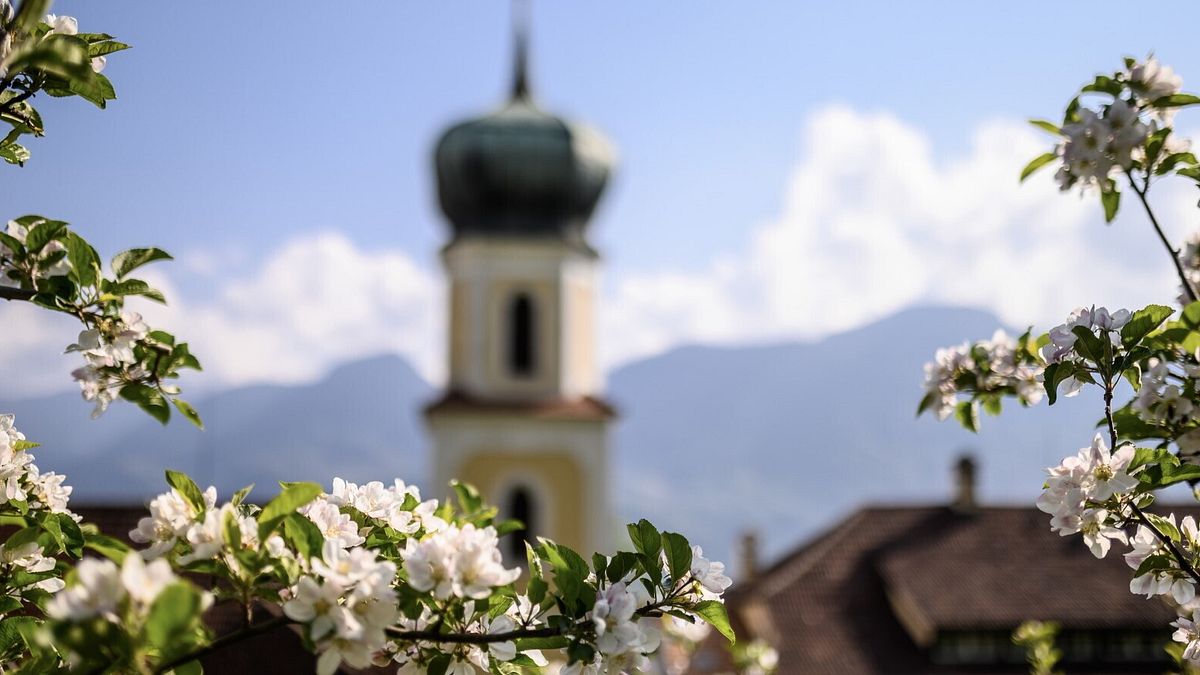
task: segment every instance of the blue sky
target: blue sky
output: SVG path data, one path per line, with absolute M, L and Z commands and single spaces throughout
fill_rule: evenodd
M 619 149 L 620 166 L 592 230 L 606 258 L 606 294 L 613 311 L 602 340 L 617 344 L 620 325 L 647 326 L 645 337 L 612 350 L 610 364 L 691 341 L 747 341 L 814 337 L 865 322 L 909 303 L 944 302 L 985 306 L 1013 323 L 1038 321 L 1110 290 L 1103 280 L 1080 281 L 1073 298 L 1027 306 L 993 292 L 1028 250 L 1001 225 L 1024 220 L 1022 211 L 1009 211 L 987 234 L 1012 249 L 1009 257 L 960 269 L 996 271 L 970 288 L 942 288 L 914 280 L 901 260 L 893 273 L 907 290 L 864 299 L 887 281 L 857 287 L 852 278 L 822 291 L 825 276 L 785 278 L 788 261 L 763 262 L 771 241 L 795 244 L 794 266 L 839 269 L 876 259 L 867 251 L 840 248 L 837 222 L 860 222 L 911 243 L 970 259 L 970 245 L 947 234 L 976 222 L 993 201 L 1011 203 L 1012 185 L 956 205 L 962 221 L 921 230 L 942 199 L 937 186 L 958 175 L 998 176 L 987 153 L 1026 142 L 1017 124 L 1029 116 L 1051 116 L 1092 72 L 1115 69 L 1122 55 L 1155 52 L 1191 82 L 1200 82 L 1200 53 L 1193 47 L 1199 7 L 1169 2 L 1151 20 L 1119 21 L 1123 4 L 1048 5 L 1044 3 L 554 2 L 533 3 L 533 89 L 546 108 L 599 127 Z M 135 47 L 108 60 L 119 98 L 103 113 L 79 101 L 41 101 L 49 137 L 32 142 L 33 160 L 22 170 L 5 170 L 4 205 L 10 214 L 37 212 L 70 220 L 104 251 L 152 243 L 176 252 L 181 261 L 159 272 L 190 316 L 218 313 L 235 300 L 249 313 L 252 293 L 270 293 L 268 262 L 286 267 L 321 255 L 272 258 L 281 250 L 317 240 L 338 248 L 351 265 L 355 256 L 413 265 L 396 287 L 396 308 L 439 304 L 437 250 L 446 233 L 434 204 L 430 170 L 431 147 L 446 124 L 501 103 L 511 75 L 508 2 L 253 3 L 150 3 L 59 1 L 53 11 L 78 16 L 82 31 L 109 31 Z M 409 338 L 324 346 L 309 364 L 245 369 L 234 361 L 214 376 L 217 383 L 308 378 L 337 360 L 388 349 L 410 355 L 434 378 L 439 374 L 440 316 L 435 306 L 397 329 L 414 332 Z M 1079 223 L 1050 250 L 1070 251 L 1092 237 L 1094 207 L 1065 197 L 1060 218 Z M 904 157 L 866 169 L 890 149 L 915 151 L 929 180 L 891 185 L 888 176 L 907 173 Z M 894 227 L 885 223 L 897 192 L 926 201 Z M 854 139 L 859 126 L 871 143 L 845 154 L 834 144 L 815 154 L 823 139 Z M 843 200 L 809 212 L 794 202 L 814 190 Z M 1171 294 L 1157 271 L 1131 297 Z M 0 363 L 31 362 L 27 350 L 0 347 Z M 743 308 L 791 284 L 800 289 L 749 311 Z M 1009 290 L 1022 297 L 1050 279 L 1037 276 Z M 222 351 L 232 338 L 202 336 L 196 341 Z M 821 172 L 846 176 L 832 191 L 822 188 Z M 303 318 L 293 313 L 275 318 L 285 333 Z M 350 316 L 344 331 L 385 334 L 386 325 L 359 331 Z M 794 236 L 762 234 L 791 222 Z M 859 199 L 877 205 L 876 213 L 859 213 Z M 832 237 L 796 233 L 829 226 Z M 792 317 L 787 298 L 804 296 Z M 337 342 L 333 333 L 311 336 L 314 341 Z M 1104 245 L 1124 245 L 1126 234 L 1117 234 Z M 259 301 L 296 304 L 284 296 Z

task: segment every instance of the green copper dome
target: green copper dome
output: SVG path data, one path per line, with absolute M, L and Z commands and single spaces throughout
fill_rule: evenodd
M 496 112 L 454 125 L 441 136 L 435 152 L 438 192 L 441 208 L 452 225 L 456 238 L 465 235 L 553 237 L 586 246 L 582 233 L 606 185 L 612 164 L 612 149 L 606 140 L 594 130 L 567 122 L 538 108 L 530 98 L 525 71 L 524 42 L 518 35 L 516 76 L 511 100 Z

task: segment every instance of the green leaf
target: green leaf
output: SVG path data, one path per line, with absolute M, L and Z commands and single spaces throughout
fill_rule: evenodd
M 1073 346 L 1075 352 L 1081 356 L 1099 366 L 1106 364 L 1105 355 L 1105 346 L 1101 339 L 1086 326 L 1074 326 L 1071 331 L 1077 338 Z
M 646 519 L 642 519 L 637 523 L 626 526 L 635 549 L 645 556 L 652 559 L 657 557 L 661 549 L 661 536 L 658 530 Z
M 1061 136 L 1062 132 L 1060 127 L 1048 121 L 1039 119 L 1032 119 L 1028 122 L 1034 126 L 1056 136 Z
M 150 415 L 164 425 L 169 421 L 170 411 L 166 400 L 158 390 L 137 382 L 133 382 L 122 387 L 120 394 L 121 398 L 133 402 Z
M 1194 105 L 1200 103 L 1200 97 L 1190 94 L 1179 93 L 1155 99 L 1152 103 L 1153 106 L 1158 108 L 1179 107 Z
M 199 415 L 192 405 L 181 399 L 174 398 L 170 401 L 180 413 L 197 427 L 202 430 L 205 428 Z
M 323 492 L 322 487 L 318 484 L 310 482 L 298 482 L 291 484 L 265 506 L 259 516 L 259 531 L 260 541 L 264 541 L 282 521 L 287 516 L 312 501 Z
M 104 40 L 95 42 L 89 42 L 87 53 L 89 58 L 94 58 L 100 56 L 105 56 L 109 54 L 125 50 L 130 49 L 130 45 L 113 40 Z
M 137 279 L 127 279 L 113 282 L 108 281 L 102 282 L 102 291 L 110 296 L 120 297 L 132 295 L 140 295 L 156 301 L 165 305 L 165 298 L 160 291 L 151 287 L 147 282 Z
M 143 631 L 149 644 L 165 651 L 173 651 L 179 643 L 193 628 L 200 615 L 200 597 L 197 591 L 184 583 L 176 582 L 163 589 L 152 604 Z
M 26 236 L 25 245 L 29 253 L 38 253 L 51 241 L 58 237 L 65 230 L 67 223 L 62 221 L 48 220 L 44 220 L 31 228 Z
M 22 145 L 14 142 L 5 142 L 0 144 L 0 158 L 9 164 L 22 165 L 30 159 L 31 155 L 30 151 Z
M 113 561 L 119 565 L 123 563 L 125 556 L 131 551 L 130 547 L 118 539 L 101 534 L 91 534 L 89 533 L 84 535 L 85 547 L 92 550 Z
M 978 432 L 979 426 L 979 421 L 978 406 L 972 401 L 963 401 L 958 403 L 955 409 L 955 417 L 964 428 L 973 432 Z
M 319 528 L 308 518 L 298 513 L 291 513 L 283 519 L 284 537 L 297 551 L 303 560 L 321 556 L 324 538 Z
M 235 492 L 231 499 L 231 504 L 236 506 L 241 504 L 254 488 L 254 484 L 249 485 L 244 487 Z
M 480 510 L 483 506 L 483 500 L 478 491 L 473 485 L 456 480 L 452 480 L 450 484 L 455 493 L 461 509 L 464 514 L 472 514 Z
M 73 232 L 69 232 L 66 237 L 68 256 L 72 267 L 71 272 L 71 277 L 80 287 L 88 287 L 94 285 L 98 279 L 100 259 L 94 248 L 81 237 Z
M 428 663 L 426 673 L 428 675 L 445 675 L 451 663 L 451 655 L 443 653 L 432 658 Z
M 180 493 L 184 498 L 193 508 L 197 514 L 204 512 L 207 508 L 203 494 L 194 481 L 188 476 L 181 472 L 167 469 L 165 473 L 166 475 L 166 482 Z
M 1022 170 L 1019 179 L 1022 183 L 1031 175 L 1041 168 L 1057 159 L 1057 154 L 1052 152 L 1048 152 L 1033 158 Z
M 1127 348 L 1136 344 L 1156 329 L 1175 312 L 1172 308 L 1160 305 L 1150 305 L 1135 312 L 1130 319 L 1121 330 L 1122 343 Z
M 122 279 L 132 271 L 146 264 L 160 260 L 172 260 L 173 258 L 166 252 L 156 248 L 140 248 L 127 250 L 117 254 L 112 260 L 111 265 L 113 272 L 118 279 Z
M 17 12 L 11 25 L 16 33 L 31 33 L 46 14 L 50 8 L 51 0 L 26 0 L 17 4 Z
M 1158 483 L 1157 487 L 1164 487 L 1186 481 L 1195 481 L 1200 480 L 1200 466 L 1188 463 L 1177 466 L 1162 465 L 1162 478 Z
M 736 641 L 736 637 L 730 625 L 725 606 L 722 602 L 714 600 L 706 600 L 696 604 L 690 609 L 719 632 L 732 644 Z
M 566 648 L 570 643 L 570 639 L 564 636 L 554 636 L 556 637 L 532 638 L 520 638 L 514 641 L 518 651 L 537 650 L 557 650 Z
M 686 538 L 679 534 L 665 531 L 662 535 L 662 547 L 667 559 L 668 568 L 673 582 L 677 582 L 690 572 L 693 554 L 689 543 Z
M 1106 222 L 1111 222 L 1115 217 L 1119 209 L 1120 199 L 1120 192 L 1114 188 L 1104 190 L 1099 194 L 1104 211 Z
M 623 579 L 636 569 L 639 562 L 639 557 L 635 554 L 630 552 L 622 551 L 615 554 L 608 562 L 606 572 L 606 576 L 610 583 L 615 583 Z

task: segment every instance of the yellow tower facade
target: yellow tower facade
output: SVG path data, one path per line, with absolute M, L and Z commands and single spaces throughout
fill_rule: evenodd
M 426 409 L 426 423 L 433 441 L 435 481 L 441 487 L 454 477 L 474 485 L 507 516 L 526 522 L 527 530 L 507 541 L 506 555 L 523 557 L 523 540 L 542 535 L 581 551 L 607 549 L 610 529 L 608 436 L 614 410 L 602 400 L 595 342 L 595 319 L 599 256 L 586 240 L 586 225 L 605 187 L 612 161 L 609 146 L 599 134 L 546 113 L 533 103 L 526 83 L 523 41 L 519 39 L 516 75 L 511 99 L 496 112 L 450 127 L 439 140 L 436 157 L 439 200 L 453 234 L 441 253 L 449 287 L 449 383 L 442 397 Z

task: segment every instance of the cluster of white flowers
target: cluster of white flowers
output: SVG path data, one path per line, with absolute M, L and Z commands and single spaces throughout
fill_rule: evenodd
M 422 501 L 417 487 L 408 485 L 398 478 L 390 487 L 379 481 L 373 481 L 360 486 L 340 478 L 334 478 L 331 492 L 324 494 L 300 509 L 300 513 L 306 516 L 316 524 L 326 539 L 333 541 L 344 549 L 361 545 L 370 530 L 361 530 L 354 519 L 342 509 L 351 507 L 376 522 L 375 526 L 391 528 L 400 534 L 415 534 L 421 531 L 434 532 L 446 529 L 447 523 L 436 515 L 438 500 Z
M 391 587 L 397 571 L 394 563 L 378 559 L 375 553 L 365 548 L 344 549 L 334 541 L 325 541 L 321 558 L 312 558 L 310 566 L 312 574 L 302 576 L 288 594 L 290 598 L 282 607 L 287 618 L 306 624 L 308 637 L 313 640 L 321 654 L 318 660 L 318 674 L 331 675 L 343 661 L 355 668 L 364 668 L 371 665 L 376 654 L 384 649 L 388 641 L 385 630 L 399 619 L 395 590 Z
M 21 280 L 32 277 L 33 281 L 68 275 L 71 269 L 71 263 L 65 255 L 58 255 L 67 249 L 61 242 L 55 240 L 45 244 L 37 255 L 30 260 L 25 269 L 19 269 L 12 263 L 16 253 L 0 241 L 0 286 L 15 288 L 21 286 Z M 22 244 L 26 244 L 29 231 L 39 223 L 31 223 L 28 227 L 14 221 L 8 221 L 5 232 Z
M 448 675 L 475 675 L 479 672 L 497 672 L 496 664 L 513 661 L 518 654 L 516 642 L 504 639 L 484 645 L 425 642 L 390 642 L 376 659 L 376 665 L 385 665 L 390 660 L 399 664 L 398 675 L 418 675 L 426 672 L 427 664 L 422 662 L 422 646 L 433 646 L 438 652 L 451 655 L 451 660 L 446 669 Z M 468 600 L 463 603 L 462 618 L 463 622 L 462 633 L 498 636 L 534 626 L 543 611 L 531 603 L 527 596 L 517 595 L 503 614 L 492 617 L 487 610 L 488 604 Z M 429 631 L 432 623 L 432 613 L 426 607 L 416 620 L 401 616 L 395 626 L 402 631 Z M 540 668 L 550 663 L 540 650 L 528 649 L 521 652 Z
M 1048 363 L 1072 362 L 1082 362 L 1083 358 L 1074 351 L 1078 337 L 1074 331 L 1075 327 L 1082 327 L 1090 331 L 1102 340 L 1109 340 L 1115 347 L 1121 343 L 1120 330 L 1131 319 L 1131 313 L 1125 308 L 1111 313 L 1106 307 L 1077 307 L 1068 317 L 1064 323 L 1051 329 L 1048 334 L 1050 342 L 1043 347 L 1043 355 Z M 1075 393 L 1082 384 L 1075 382 L 1067 395 Z
M 99 616 L 115 623 L 121 623 L 121 604 L 128 598 L 132 610 L 142 613 L 146 612 L 163 589 L 179 580 L 165 560 L 158 560 L 147 563 L 138 555 L 126 555 L 120 569 L 112 560 L 87 558 L 79 563 L 75 571 L 75 583 L 56 594 L 47 607 L 47 615 L 60 620 L 80 621 Z M 211 596 L 204 594 L 205 604 L 211 603 Z
M 661 641 L 661 633 L 653 623 L 637 616 L 637 610 L 651 603 L 652 599 L 641 579 L 626 579 L 598 591 L 596 601 L 590 615 L 597 638 L 596 643 L 597 652 L 593 661 L 589 663 L 577 662 L 561 669 L 561 675 L 596 675 L 613 672 L 638 672 L 646 670 L 649 664 L 648 655 L 658 649 Z
M 86 362 L 84 366 L 73 371 L 72 376 L 79 383 L 84 400 L 96 402 L 92 417 L 99 417 L 119 394 L 125 383 L 143 378 L 147 373 L 137 361 L 134 348 L 149 333 L 149 327 L 138 313 L 124 311 L 119 320 L 108 319 L 104 330 L 97 328 L 84 330 L 79 334 L 77 342 L 68 346 L 66 352 L 81 352 Z
M 53 571 L 56 564 L 54 559 L 45 555 L 42 547 L 36 542 L 28 542 L 11 548 L 6 544 L 0 544 L 0 563 L 4 568 L 7 576 L 18 569 L 27 573 L 36 574 Z M 56 593 L 66 585 L 61 578 L 51 577 L 36 582 L 31 585 L 51 593 Z M 24 590 L 19 588 L 10 590 L 17 591 Z
M 1156 572 L 1149 572 L 1133 578 L 1130 583 L 1130 592 L 1149 598 L 1159 595 L 1169 595 L 1180 605 L 1192 602 L 1196 595 L 1194 580 L 1175 567 L 1173 570 L 1160 570 Z M 1141 524 L 1129 542 L 1131 550 L 1123 556 L 1128 566 L 1136 571 L 1149 556 L 1166 553 L 1167 549 L 1150 528 Z M 1183 518 L 1177 527 L 1185 549 L 1194 550 L 1200 541 L 1200 535 L 1194 517 L 1188 516 Z M 1164 518 L 1172 527 L 1176 527 L 1174 514 Z
M 178 541 L 198 541 L 204 538 L 206 514 L 213 511 L 217 498 L 216 487 L 210 486 L 202 493 L 206 509 L 201 513 L 175 488 L 157 496 L 149 504 L 150 515 L 139 520 L 137 528 L 129 532 L 130 539 L 136 543 L 150 545 L 140 553 L 147 559 L 155 559 L 173 550 Z
M 1034 405 L 1042 399 L 1044 392 L 1041 382 L 1044 367 L 1039 363 L 1019 359 L 1018 341 L 1002 330 L 997 330 L 990 339 L 973 344 L 967 343 L 937 350 L 933 361 L 925 365 L 925 391 L 936 399 L 935 412 L 939 420 L 944 420 L 953 413 L 958 402 L 958 394 L 963 391 L 963 376 L 968 375 L 969 387 L 977 391 L 1013 390 L 1024 405 Z
M 42 473 L 34 463 L 34 457 L 27 449 L 20 449 L 25 436 L 15 428 L 13 415 L 0 413 L 0 480 L 3 484 L 3 501 L 24 501 L 30 509 L 69 514 L 76 522 L 80 518 L 68 510 L 68 503 L 72 488 L 63 484 L 65 476 L 52 472 Z
M 1173 640 L 1186 645 L 1182 655 L 1184 660 L 1194 663 L 1200 661 L 1200 610 L 1195 610 L 1190 619 L 1181 616 L 1170 624 L 1177 629 L 1172 636 Z
M 1128 69 L 1124 78 L 1138 96 L 1139 102 L 1145 104 L 1152 104 L 1156 99 L 1180 93 L 1183 83 L 1182 78 L 1169 66 L 1164 65 L 1152 56 L 1143 61 L 1134 63 L 1132 67 Z
M 1051 515 L 1051 530 L 1063 536 L 1082 533 L 1086 546 L 1099 559 L 1107 554 L 1113 540 L 1127 542 L 1126 534 L 1112 523 L 1110 515 L 1119 516 L 1102 507 L 1089 507 L 1089 503 L 1096 504 L 1107 502 L 1115 495 L 1122 495 L 1136 486 L 1139 481 L 1127 471 L 1135 452 L 1133 445 L 1123 444 L 1110 454 L 1108 445 L 1100 434 L 1096 434 L 1091 445 L 1080 450 L 1077 455 L 1065 458 L 1059 466 L 1047 469 L 1048 476 L 1044 490 L 1037 500 L 1037 508 Z
M 1098 110 L 1080 109 L 1077 120 L 1061 127 L 1065 140 L 1056 149 L 1063 162 L 1056 176 L 1062 191 L 1078 186 L 1084 189 L 1097 186 L 1104 187 L 1113 173 L 1129 169 L 1134 161 L 1141 159 L 1140 153 L 1147 138 L 1158 130 L 1160 123 L 1169 123 L 1173 108 L 1168 107 L 1158 108 L 1153 105 L 1156 100 L 1179 92 L 1183 82 L 1171 69 L 1150 58 L 1144 62 L 1136 63 L 1128 70 L 1118 76 L 1135 96 L 1130 102 L 1119 98 Z M 1166 152 L 1170 153 L 1187 151 L 1187 145 L 1168 137 Z
M 1151 357 L 1142 372 L 1139 393 L 1132 403 L 1132 409 L 1143 419 L 1157 423 L 1176 423 L 1185 422 L 1191 419 L 1195 408 L 1193 401 L 1186 397 L 1180 384 L 1187 378 L 1200 378 L 1200 365 L 1184 363 L 1182 376 L 1172 372 L 1165 361 Z M 1171 382 L 1171 378 L 1175 378 L 1176 382 Z
M 435 597 L 442 600 L 452 597 L 482 599 L 490 596 L 494 588 L 512 583 L 520 576 L 520 568 L 507 569 L 503 566 L 502 555 L 498 545 L 498 534 L 494 527 L 477 528 L 470 523 L 460 527 L 452 525 L 431 534 L 419 541 L 414 538 L 408 540 L 402 555 L 409 585 L 421 592 L 432 591 Z
M 1136 157 L 1136 153 L 1152 131 L 1152 127 L 1141 121 L 1138 109 L 1121 100 L 1116 100 L 1098 112 L 1087 109 L 1080 109 L 1078 121 L 1066 124 L 1061 128 L 1065 139 L 1058 150 L 1063 162 L 1056 176 L 1062 191 L 1078 185 L 1084 188 L 1105 184 L 1112 172 L 1129 168 Z

